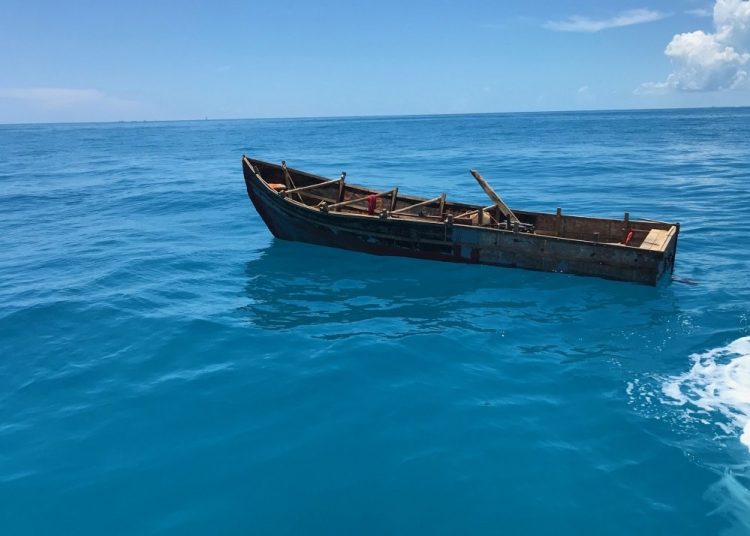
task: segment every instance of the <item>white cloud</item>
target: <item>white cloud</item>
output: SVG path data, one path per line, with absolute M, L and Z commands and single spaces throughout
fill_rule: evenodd
M 607 19 L 593 19 L 583 16 L 573 16 L 565 20 L 559 21 L 547 21 L 544 25 L 545 28 L 556 31 L 569 32 L 597 32 L 605 29 L 621 27 L 651 22 L 665 18 L 667 15 L 658 11 L 647 9 L 635 9 L 626 11 Z
M 579 88 L 578 87 L 577 93 L 580 94 L 584 94 L 588 93 L 590 88 L 589 87 L 588 85 L 584 85 Z
M 96 89 L 57 88 L 51 87 L 33 87 L 29 88 L 0 88 L 0 99 L 9 99 L 23 101 L 42 108 L 55 109 L 82 106 L 95 104 L 125 107 L 132 106 L 135 102 L 110 96 Z
M 645 82 L 635 92 L 639 94 L 665 93 L 672 91 L 709 91 L 750 88 L 748 69 L 750 65 L 750 0 L 717 0 L 713 11 L 714 33 L 707 33 L 700 30 L 675 35 L 665 49 L 665 53 L 673 63 L 674 69 L 664 82 Z
M 692 15 L 696 17 L 712 17 L 712 9 L 708 8 L 696 8 L 698 9 L 693 9 L 685 11 L 686 14 Z

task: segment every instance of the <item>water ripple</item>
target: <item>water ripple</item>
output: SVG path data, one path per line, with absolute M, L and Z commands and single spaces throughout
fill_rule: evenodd
M 748 451 L 739 440 L 740 414 L 715 398 L 726 391 L 705 388 L 689 359 L 742 338 L 750 331 L 750 255 L 743 246 L 750 230 L 750 110 L 708 110 L 115 124 L 0 126 L 0 504 L 0 524 L 11 534 L 133 532 L 138 533 L 210 532 L 311 533 L 550 533 L 590 531 L 617 534 L 710 534 L 747 530 Z M 465 201 L 485 202 L 467 169 L 478 167 L 514 207 L 620 217 L 625 210 L 636 216 L 682 222 L 676 273 L 679 281 L 653 288 L 564 275 L 377 257 L 273 240 L 247 199 L 238 162 L 242 152 L 333 177 L 345 169 L 353 182 Z M 678 382 L 686 403 L 677 407 L 664 396 L 663 381 Z M 684 419 L 684 410 L 697 407 L 695 393 L 710 394 L 711 408 Z

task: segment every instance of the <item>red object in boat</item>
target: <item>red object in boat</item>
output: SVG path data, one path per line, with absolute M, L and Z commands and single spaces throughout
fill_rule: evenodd
M 632 241 L 633 235 L 634 233 L 632 227 L 630 230 L 629 228 L 625 239 L 624 244 L 627 245 Z
M 368 214 L 372 215 L 375 213 L 377 200 L 377 196 L 375 195 L 367 195 Z

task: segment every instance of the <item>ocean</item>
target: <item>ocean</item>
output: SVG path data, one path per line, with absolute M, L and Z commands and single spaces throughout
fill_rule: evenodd
M 445 116 L 0 126 L 0 533 L 10 535 L 71 534 L 542 534 L 691 535 L 750 534 L 750 108 L 722 109 L 467 115 Z M 432 197 L 446 191 L 449 200 L 487 203 L 468 170 L 475 167 L 514 208 L 592 216 L 645 218 L 681 222 L 675 278 L 654 287 L 568 275 L 373 256 L 273 239 L 247 198 L 239 160 L 245 154 L 334 178 L 346 170 L 348 182 Z

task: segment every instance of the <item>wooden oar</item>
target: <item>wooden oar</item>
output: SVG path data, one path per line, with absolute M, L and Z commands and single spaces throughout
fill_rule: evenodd
M 470 171 L 473 176 L 498 209 L 509 219 L 511 223 L 520 223 L 520 221 L 512 211 L 492 188 L 482 177 L 477 171 L 472 169 Z

